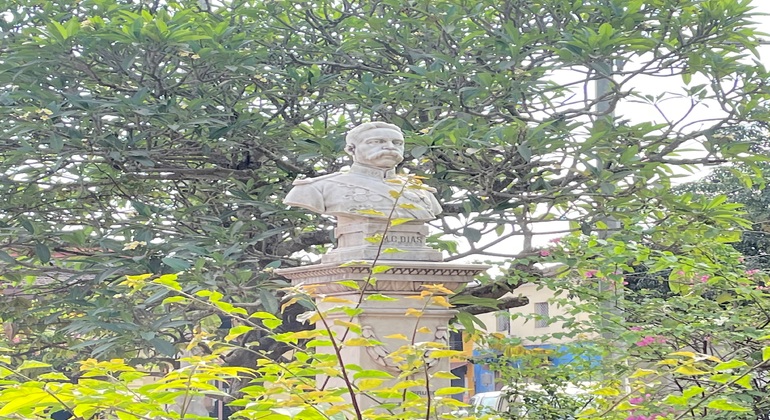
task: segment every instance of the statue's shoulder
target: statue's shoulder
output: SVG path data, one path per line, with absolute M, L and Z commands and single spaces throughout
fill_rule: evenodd
M 309 178 L 295 179 L 292 184 L 295 186 L 304 185 L 310 185 L 322 181 L 327 181 L 345 175 L 339 172 L 328 174 L 317 177 Z

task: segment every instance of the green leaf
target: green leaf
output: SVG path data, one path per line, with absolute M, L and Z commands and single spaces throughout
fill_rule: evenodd
M 728 411 L 747 412 L 752 410 L 730 401 L 725 398 L 721 398 L 716 400 L 710 401 L 706 407 L 721 410 Z
M 0 250 L 0 260 L 1 260 L 9 264 L 16 265 L 18 262 L 11 256 L 6 252 L 2 250 Z
M 37 376 L 37 378 L 43 380 L 60 381 L 69 382 L 70 378 L 60 372 L 48 372 L 50 373 L 45 373 Z
M 181 303 L 186 303 L 188 302 L 188 298 L 183 296 L 170 296 L 172 297 L 165 298 L 162 302 L 162 304 Z
M 394 267 L 390 266 L 384 265 L 377 265 L 373 267 L 372 268 L 372 274 L 377 274 L 386 272 Z
M 412 148 L 410 152 L 412 156 L 416 159 L 421 157 L 422 156 L 428 151 L 428 147 L 424 146 L 414 146 L 416 147 Z
M 476 243 L 481 239 L 482 235 L 481 236 L 481 231 L 477 229 L 469 227 L 465 227 L 463 231 L 463 236 L 467 238 L 471 243 Z
M 16 369 L 20 371 L 21 371 L 29 369 L 46 368 L 50 368 L 51 366 L 50 364 L 34 360 L 26 360 Z
M 728 370 L 734 369 L 747 366 L 745 362 L 735 359 L 733 359 L 728 361 L 717 364 L 714 368 L 714 371 L 718 372 Z
M 38 242 L 35 246 L 35 252 L 41 263 L 45 264 L 49 262 L 51 256 L 49 248 L 45 245 L 43 244 Z
M 271 329 L 275 329 L 282 325 L 282 320 L 278 319 L 265 319 L 261 321 L 263 322 L 262 323 L 266 328 Z
M 390 297 L 380 294 L 372 294 L 367 296 L 366 296 L 365 300 L 368 301 L 396 301 L 399 299 L 391 297 Z
M 162 262 L 175 272 L 181 272 L 186 270 L 190 268 L 191 264 L 187 261 L 181 259 L 170 257 L 162 258 Z
M 462 393 L 466 392 L 469 388 L 461 387 L 453 387 L 449 386 L 451 387 L 440 388 L 435 391 L 435 395 L 437 396 L 450 395 Z
M 360 288 L 358 281 L 352 280 L 344 280 L 340 281 L 337 281 L 336 283 L 352 289 L 359 290 Z
M 353 376 L 354 379 L 371 378 L 375 378 L 390 379 L 394 377 L 390 374 L 380 370 L 363 370 L 356 372 Z
M 246 325 L 241 325 L 230 328 L 229 333 L 225 336 L 224 341 L 231 341 L 240 336 L 255 329 L 254 327 Z
M 275 314 L 279 312 L 280 304 L 278 300 L 275 295 L 268 290 L 264 289 L 260 289 L 259 292 L 260 300 L 266 312 Z
M 172 357 L 176 355 L 177 351 L 173 344 L 166 340 L 158 337 L 157 337 L 147 341 L 153 346 L 156 351 L 167 356 Z

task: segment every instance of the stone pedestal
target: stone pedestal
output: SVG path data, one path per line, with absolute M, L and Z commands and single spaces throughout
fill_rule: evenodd
M 424 285 L 442 284 L 446 289 L 455 290 L 473 280 L 474 276 L 487 269 L 486 265 L 448 263 L 427 261 L 384 260 L 378 260 L 377 265 L 389 267 L 387 271 L 374 275 L 376 282 L 367 284 L 365 280 L 369 277 L 373 261 L 359 261 L 354 264 L 325 263 L 288 269 L 276 270 L 278 274 L 291 279 L 293 284 L 302 284 L 312 287 L 316 294 L 346 299 L 351 303 L 328 302 L 318 299 L 319 310 L 325 311 L 337 306 L 360 307 L 363 311 L 352 319 L 342 311 L 334 311 L 326 316 L 332 324 L 335 319 L 352 322 L 362 327 L 360 336 L 381 341 L 383 345 L 343 347 L 342 354 L 344 363 L 357 365 L 366 370 L 381 370 L 397 376 L 401 373 L 398 365 L 387 355 L 410 342 L 387 336 L 402 335 L 416 343 L 425 342 L 448 344 L 448 321 L 456 314 L 455 310 L 437 305 L 425 305 L 426 300 L 413 298 L 425 289 Z M 449 361 L 445 359 L 431 359 L 427 353 L 426 362 L 432 371 L 450 371 Z M 345 386 L 341 380 L 331 380 L 319 377 L 319 383 L 327 382 L 327 387 Z M 372 294 L 380 294 L 396 299 L 390 301 L 366 300 Z M 448 380 L 432 380 L 431 390 L 450 385 Z M 338 282 L 356 280 L 361 290 L 342 285 Z M 363 397 L 359 403 L 363 408 L 371 406 L 373 402 Z M 406 315 L 410 309 L 421 311 L 421 316 Z M 409 388 L 414 392 L 420 394 L 428 393 L 424 388 Z M 341 337 L 346 328 L 338 327 L 337 335 Z M 347 339 L 357 337 L 351 332 L 347 332 Z M 318 351 L 331 352 L 330 348 L 319 348 Z
M 335 234 L 337 245 L 331 252 L 322 256 L 321 263 L 341 263 L 353 260 L 373 260 L 380 254 L 380 260 L 430 261 L 437 262 L 442 260 L 442 253 L 426 245 L 426 237 L 429 228 L 423 223 L 414 221 L 407 222 L 393 226 L 388 226 L 388 221 L 374 218 L 368 218 L 339 216 Z

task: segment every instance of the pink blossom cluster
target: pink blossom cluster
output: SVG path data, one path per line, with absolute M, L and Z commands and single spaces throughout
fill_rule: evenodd
M 665 338 L 661 336 L 646 336 L 641 339 L 641 340 L 636 342 L 635 344 L 640 347 L 647 346 L 658 343 L 665 343 Z
M 653 414 L 649 415 L 630 415 L 630 416 L 625 419 L 627 420 L 653 420 L 659 417 L 659 414 Z

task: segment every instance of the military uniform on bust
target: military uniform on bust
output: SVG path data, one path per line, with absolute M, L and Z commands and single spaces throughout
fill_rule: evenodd
M 384 170 L 356 163 L 352 165 L 350 172 L 344 173 L 339 172 L 315 178 L 301 179 L 294 181 L 294 186 L 284 200 L 285 204 L 306 208 L 317 213 L 332 215 L 351 215 L 366 216 L 361 210 L 376 210 L 387 216 L 393 211 L 393 218 L 411 218 L 421 221 L 431 220 L 443 210 L 434 195 L 435 189 L 423 185 L 418 188 L 402 187 L 404 180 L 396 176 L 394 170 Z M 397 200 L 391 192 L 400 193 Z

